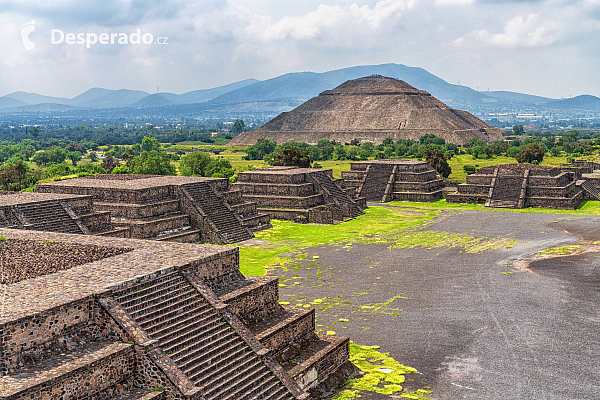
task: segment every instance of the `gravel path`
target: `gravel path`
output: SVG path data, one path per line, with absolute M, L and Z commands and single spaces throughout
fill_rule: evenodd
M 293 304 L 307 304 L 316 300 L 318 328 L 349 336 L 358 344 L 378 345 L 401 363 L 417 368 L 421 375 L 408 375 L 406 386 L 411 389 L 431 386 L 434 399 L 600 399 L 600 340 L 597 335 L 600 318 L 600 255 L 594 253 L 536 261 L 526 270 L 511 266 L 515 261 L 529 257 L 544 249 L 600 239 L 600 216 L 578 216 L 477 211 L 451 213 L 425 229 L 451 233 L 464 233 L 477 237 L 515 239 L 516 245 L 471 255 L 459 247 L 427 249 L 423 248 L 388 249 L 387 245 L 322 246 L 305 250 L 308 256 L 286 271 L 276 270 L 274 274 L 283 275 L 282 299 Z M 380 395 L 362 395 L 366 399 L 382 399 Z

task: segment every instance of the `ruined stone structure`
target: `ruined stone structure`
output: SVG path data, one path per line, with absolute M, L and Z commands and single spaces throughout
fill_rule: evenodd
M 114 227 L 111 222 L 111 213 L 94 210 L 91 196 L 36 193 L 6 192 L 0 192 L 0 228 L 8 228 L 57 232 L 81 234 L 90 234 L 104 236 L 129 237 L 129 229 L 120 227 Z
M 120 175 L 97 175 L 87 177 L 41 184 L 36 187 L 36 193 L 46 193 L 91 196 L 94 210 L 110 215 L 112 224 L 117 227 L 126 228 L 131 238 L 152 239 L 161 241 L 202 242 L 221 244 L 229 244 L 253 238 L 253 231 L 271 227 L 269 214 L 258 213 L 255 204 L 243 200 L 239 191 L 228 190 L 228 181 L 224 179 L 193 177 L 170 176 Z
M 0 289 L 0 400 L 44 399 L 99 400 L 125 399 L 284 400 L 316 398 L 344 380 L 355 370 L 349 361 L 349 342 L 347 338 L 315 335 L 314 309 L 283 307 L 278 303 L 278 282 L 276 278 L 245 278 L 238 269 L 238 248 L 53 233 L 0 228 L 0 262 L 3 266 Z
M 280 219 L 291 220 L 301 223 L 312 223 L 331 224 L 361 215 L 366 205 L 364 199 L 354 199 L 342 187 L 339 179 L 333 178 L 331 169 L 316 169 L 289 167 L 270 167 L 272 168 L 258 169 L 239 173 L 237 182 L 231 186 L 240 191 L 243 199 L 257 204 L 258 211 L 269 214 L 273 219 Z
M 444 180 L 428 163 L 416 160 L 388 159 L 384 160 L 376 160 L 351 163 L 351 171 L 342 171 L 343 186 L 354 192 L 357 197 L 364 198 L 368 201 L 382 202 L 395 201 L 411 201 L 426 202 L 435 201 L 442 198 L 442 190 L 444 186 Z
M 457 192 L 446 194 L 447 203 L 484 203 L 489 207 L 521 208 L 526 207 L 536 207 L 562 209 L 576 209 L 585 197 L 580 187 L 582 175 L 581 169 L 574 167 L 554 167 L 538 166 L 530 164 L 507 164 L 480 168 L 477 173 L 467 176 L 467 182 L 459 185 Z
M 445 139 L 449 143 L 464 145 L 472 138 L 477 137 L 487 142 L 502 139 L 502 131 L 492 127 L 466 111 L 454 110 L 428 93 L 399 80 L 380 76 L 369 76 L 348 81 L 331 90 L 325 91 L 289 112 L 284 112 L 258 129 L 240 134 L 228 144 L 233 145 L 252 145 L 264 138 L 282 143 L 289 141 L 297 141 L 315 144 L 321 139 L 335 140 L 342 143 L 346 143 L 356 139 L 380 144 L 385 138 L 418 140 L 424 134 L 434 134 Z

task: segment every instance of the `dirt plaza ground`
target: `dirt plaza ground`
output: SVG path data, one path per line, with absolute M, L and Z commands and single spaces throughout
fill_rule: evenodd
M 598 335 L 600 292 L 600 258 L 597 252 L 600 238 L 600 216 L 486 211 L 444 210 L 431 220 L 407 229 L 363 235 L 357 231 L 354 239 L 344 239 L 279 255 L 283 262 L 267 273 L 281 276 L 281 300 L 295 306 L 316 308 L 318 328 L 326 333 L 348 336 L 358 345 L 374 345 L 400 363 L 418 369 L 418 374 L 406 374 L 405 391 L 431 387 L 431 399 L 597 399 L 600 395 L 600 342 Z M 366 399 L 396 398 L 394 394 L 376 394 L 369 390 L 355 390 L 353 395 Z M 424 212 L 395 205 L 373 205 L 410 215 Z

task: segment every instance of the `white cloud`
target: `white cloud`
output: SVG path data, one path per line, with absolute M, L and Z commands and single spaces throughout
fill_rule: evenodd
M 349 27 L 358 34 L 359 28 L 375 30 L 390 20 L 401 16 L 403 12 L 411 8 L 416 4 L 416 0 L 381 0 L 372 7 L 355 3 L 346 6 L 322 4 L 318 6 L 316 10 L 300 16 L 287 15 L 277 20 L 273 20 L 270 16 L 254 15 L 252 22 L 243 30 L 249 38 L 258 38 L 265 42 L 287 39 L 304 40 L 311 40 L 319 38 L 327 32 L 338 28 L 345 30 Z
M 472 4 L 476 1 L 474 0 L 435 0 L 436 4 L 441 5 L 468 5 Z
M 560 37 L 560 23 L 554 20 L 545 18 L 537 14 L 529 14 L 525 16 L 519 15 L 506 22 L 503 32 L 494 34 L 485 29 L 472 32 L 451 42 L 457 46 L 461 46 L 480 43 L 491 46 L 508 49 L 523 48 L 531 48 L 547 46 L 556 42 Z

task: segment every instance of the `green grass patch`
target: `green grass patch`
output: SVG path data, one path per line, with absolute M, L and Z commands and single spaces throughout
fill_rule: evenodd
M 290 261 L 292 255 L 302 257 L 300 250 L 305 248 L 340 242 L 347 242 L 360 237 L 388 232 L 403 231 L 432 220 L 439 214 L 437 210 L 424 210 L 418 213 L 407 213 L 400 209 L 380 207 L 371 207 L 365 210 L 365 214 L 346 222 L 335 225 L 308 225 L 297 224 L 290 221 L 271 221 L 274 228 L 256 233 L 255 239 L 264 240 L 265 244 L 248 247 L 240 247 L 240 271 L 246 275 L 263 276 L 266 272 L 267 268 L 280 265 Z M 286 258 L 278 256 L 282 254 L 287 254 Z

